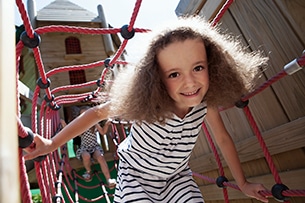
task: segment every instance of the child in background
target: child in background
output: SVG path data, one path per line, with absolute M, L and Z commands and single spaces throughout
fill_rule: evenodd
M 52 151 L 99 121 L 108 118 L 118 117 L 127 120 L 134 121 L 129 136 L 119 145 L 118 154 L 120 158 L 114 202 L 120 203 L 125 202 L 174 202 L 204 202 L 202 195 L 192 176 L 191 170 L 188 163 L 191 153 L 201 129 L 201 125 L 204 120 L 207 122 L 240 190 L 246 195 L 264 202 L 269 200 L 259 192 L 267 189 L 261 184 L 248 182 L 244 176 L 234 144 L 223 123 L 218 108 L 232 106 L 244 95 L 251 91 L 260 72 L 262 66 L 266 65 L 266 59 L 258 52 L 249 53 L 233 38 L 220 34 L 217 29 L 198 17 L 191 17 L 180 19 L 155 33 L 143 57 L 134 68 L 128 68 L 122 71 L 115 80 L 110 93 L 109 101 L 86 111 L 50 140 L 37 135 L 34 140 L 36 144 L 36 149 L 25 156 L 26 160 Z
M 114 187 L 116 183 L 115 179 L 111 178 L 107 163 L 104 157 L 104 152 L 100 145 L 97 141 L 97 136 L 96 132 L 98 131 L 100 134 L 104 134 L 107 132 L 109 124 L 105 125 L 103 129 L 99 124 L 96 124 L 90 128 L 80 135 L 81 142 L 80 146 L 76 151 L 76 157 L 80 160 L 82 160 L 84 166 L 86 170 L 86 171 L 83 175 L 84 179 L 88 181 L 90 181 L 92 177 L 91 176 L 91 158 L 95 159 L 99 164 L 106 179 L 109 186 L 110 187 Z M 85 107 L 81 107 L 80 112 L 80 114 L 84 113 L 84 112 L 90 108 L 90 107 L 86 106 Z

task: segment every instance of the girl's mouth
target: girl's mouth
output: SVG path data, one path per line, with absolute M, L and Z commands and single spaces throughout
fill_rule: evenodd
M 199 91 L 201 89 L 197 89 L 197 90 L 190 92 L 181 93 L 182 95 L 187 96 L 191 96 L 196 95 Z

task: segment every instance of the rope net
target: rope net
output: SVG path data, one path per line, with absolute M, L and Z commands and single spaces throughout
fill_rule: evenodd
M 22 0 L 16 0 L 16 4 L 19 10 L 25 29 L 21 39 L 16 46 L 16 55 L 17 79 L 19 79 L 18 69 L 22 50 L 25 46 L 32 49 L 40 77 L 37 82 L 32 101 L 32 120 L 31 129 L 25 127 L 20 119 L 21 115 L 18 114 L 17 119 L 19 139 L 24 140 L 28 140 L 26 145 L 19 148 L 20 177 L 20 186 L 22 197 L 22 202 L 32 202 L 30 188 L 26 171 L 25 164 L 22 154 L 22 148 L 35 145 L 33 143 L 33 132 L 37 133 L 47 138 L 54 136 L 60 129 L 60 119 L 58 111 L 61 105 L 74 103 L 84 101 L 91 101 L 102 89 L 106 74 L 114 64 L 122 65 L 126 65 L 127 61 L 118 60 L 124 51 L 129 39 L 136 33 L 145 33 L 151 31 L 147 29 L 134 28 L 135 21 L 141 6 L 141 0 L 137 0 L 128 25 L 125 25 L 120 28 L 90 28 L 56 25 L 41 27 L 34 30 L 30 22 Z M 43 202 L 78 202 L 81 200 L 87 202 L 110 202 L 113 196 L 114 190 L 107 187 L 105 180 L 98 170 L 93 171 L 97 181 L 94 185 L 88 185 L 71 165 L 66 144 L 59 149 L 45 156 L 35 159 L 35 171 Z M 41 56 L 40 50 L 38 46 L 40 42 L 40 35 L 55 32 L 61 32 L 96 35 L 111 34 L 122 34 L 123 40 L 113 57 L 88 64 L 58 67 L 46 72 Z M 251 113 L 247 105 L 250 98 L 259 93 L 280 79 L 295 72 L 305 65 L 305 54 L 304 54 L 285 66 L 284 70 L 268 80 L 254 91 L 241 99 L 236 106 L 243 109 L 251 125 L 264 154 L 274 179 L 275 183 L 270 191 L 262 191 L 263 195 L 274 198 L 283 202 L 289 202 L 289 197 L 305 197 L 305 190 L 296 190 L 290 189 L 282 183 L 281 179 L 262 136 Z M 74 70 L 83 70 L 97 67 L 103 65 L 106 67 L 96 81 L 92 81 L 76 85 L 63 86 L 52 89 L 50 87 L 50 76 L 63 72 Z M 212 149 L 218 165 L 220 177 L 214 179 L 195 172 L 194 171 L 193 176 L 207 181 L 211 183 L 215 183 L 222 188 L 225 202 L 229 202 L 227 187 L 239 190 L 238 186 L 231 183 L 226 179 L 223 167 L 219 155 L 208 130 L 203 122 L 202 127 Z M 116 147 L 125 138 L 128 133 L 128 122 L 113 120 L 111 139 Z M 55 93 L 71 89 L 76 89 L 93 85 L 97 85 L 96 91 L 71 95 L 62 95 L 54 97 Z M 215 26 L 229 7 L 233 2 L 233 0 L 227 0 L 212 22 Z M 79 193 L 81 188 L 88 190 L 101 190 L 95 197 L 88 198 Z M 39 92 L 44 89 L 45 95 L 40 107 L 39 118 L 37 114 L 38 110 L 37 107 Z M 115 152 L 113 155 L 113 164 L 109 170 L 116 173 L 118 157 Z M 20 105 L 18 108 L 18 112 L 20 112 Z M 19 104 L 19 98 L 17 98 Z

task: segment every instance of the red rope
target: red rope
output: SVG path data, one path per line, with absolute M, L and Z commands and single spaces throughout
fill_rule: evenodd
M 54 88 L 52 91 L 53 94 L 61 91 L 76 89 L 84 87 L 87 87 L 96 85 L 96 81 L 88 81 L 90 82 L 82 83 L 83 84 L 68 85 Z M 76 96 L 71 96 L 74 97 Z M 66 94 L 65 96 L 67 96 Z
M 117 126 L 114 124 L 112 124 L 112 127 L 113 137 L 116 141 L 117 142 L 116 145 L 117 147 L 120 142 L 121 144 L 121 139 L 118 132 Z
M 76 176 L 76 172 L 77 171 L 73 170 L 73 176 L 70 177 L 73 177 L 74 181 L 74 187 L 75 189 L 74 188 L 75 198 L 75 202 L 78 202 L 79 200 L 78 188 Z
M 304 197 L 305 195 L 305 191 L 303 190 L 286 190 L 282 192 L 282 196 L 283 195 L 287 197 Z M 216 180 L 212 178 L 205 176 L 204 175 L 193 172 L 193 176 L 197 177 L 201 179 L 206 180 L 211 183 L 216 183 Z M 240 188 L 236 185 L 229 182 L 224 182 L 223 185 L 240 191 Z M 264 196 L 268 197 L 272 197 L 273 196 L 271 192 L 272 191 L 266 190 L 264 191 L 260 191 L 260 193 Z
M 202 126 L 203 128 L 206 136 L 211 147 L 217 162 L 220 175 L 223 176 L 225 176 L 224 170 L 218 153 L 214 143 L 208 130 L 204 122 L 203 121 Z M 232 0 L 227 0 L 216 16 L 213 20 L 212 22 L 212 26 L 214 26 L 218 23 L 220 19 L 224 14 L 225 12 L 233 2 Z M 226 188 L 224 186 L 223 191 L 224 199 L 226 203 L 230 202 L 229 201 L 228 193 Z
M 115 63 L 122 54 L 124 51 L 127 44 L 128 40 L 124 39 L 117 51 L 112 59 L 109 64 L 111 67 L 114 63 L 115 65 Z
M 74 182 L 75 186 L 74 187 L 74 191 L 78 190 L 78 186 L 81 186 L 79 187 L 84 188 L 90 190 L 95 189 L 100 187 L 102 186 L 98 184 L 91 186 L 87 186 L 80 183 L 75 180 L 77 179 L 75 178 L 84 180 L 84 178 L 76 173 L 74 169 L 73 170 L 69 162 L 69 158 L 67 154 L 68 153 L 67 149 L 67 145 L 65 145 L 61 147 L 61 152 L 63 159 L 62 157 L 61 161 L 66 168 L 64 171 L 64 174 L 67 185 L 68 183 L 68 187 L 72 192 L 73 188 L 72 185 L 71 186 L 70 181 L 68 175 L 67 176 L 66 171 L 73 171 L 73 176 L 75 177 Z M 107 197 L 104 195 L 99 196 L 101 197 L 94 198 L 94 200 L 90 200 L 78 194 L 77 193 L 77 198 L 83 199 L 83 200 L 91 202 L 92 201 L 96 201 L 96 199 L 100 199 L 105 198 Z M 94 173 L 94 177 L 95 176 L 99 179 L 98 173 Z M 114 168 L 111 168 L 109 171 L 111 172 Z M 111 194 L 107 194 L 108 196 L 112 196 Z M 58 157 L 58 162 L 60 162 L 59 159 Z M 70 177 L 72 177 L 71 174 Z
M 23 22 L 25 28 L 25 32 L 26 31 L 28 36 L 31 38 L 33 38 L 34 34 L 34 32 L 29 20 L 27 13 L 27 12 L 22 1 L 23 0 L 16 0 L 16 4 L 18 8 L 20 15 L 21 13 L 21 18 Z
M 47 196 L 47 191 L 46 186 L 43 181 L 42 171 L 40 167 L 40 164 L 37 162 L 34 163 L 35 167 L 36 175 L 37 179 L 41 194 L 43 202 L 50 202 L 50 199 L 47 199 L 48 195 Z
M 245 101 L 246 101 L 250 99 L 252 97 L 266 89 L 266 88 L 270 86 L 274 83 L 278 81 L 284 77 L 288 75 L 286 71 L 284 70 L 283 70 L 276 75 L 271 78 L 267 81 L 265 82 L 258 88 L 252 92 L 245 96 L 240 100 Z M 297 62 L 300 67 L 305 66 L 305 53 L 303 53 L 298 59 L 297 57 Z
M 262 149 L 268 164 L 274 177 L 275 181 L 275 182 L 280 184 L 282 183 L 278 173 L 274 164 L 272 158 L 266 145 L 258 127 L 256 123 L 248 106 L 245 106 L 247 107 L 243 108 L 246 115 L 252 127 Z
M 211 24 L 213 25 L 211 26 L 215 26 L 220 20 L 223 16 L 226 11 L 227 11 L 230 6 L 234 1 L 235 0 L 227 0 L 217 14 L 213 20 Z
M 131 32 L 134 26 L 135 21 L 139 11 L 142 1 L 143 0 L 137 0 L 135 5 L 134 8 L 130 21 L 128 29 L 129 32 Z
M 96 176 L 98 179 L 100 183 L 100 187 L 102 191 L 104 194 L 105 199 L 107 203 L 110 203 L 110 201 L 108 193 L 106 189 L 105 184 L 99 176 L 97 172 L 95 172 Z
M 55 32 L 66 33 L 89 34 L 93 35 L 110 34 L 115 34 L 120 33 L 121 29 L 122 28 L 97 28 L 81 27 L 62 25 L 49 25 L 51 26 L 45 26 L 34 29 L 37 34 L 55 33 Z M 145 33 L 150 31 L 150 29 L 137 28 L 133 28 L 136 33 Z
M 252 92 L 245 96 L 240 100 L 245 101 L 246 101 L 252 97 L 266 89 L 266 88 L 270 86 L 274 83 L 287 75 L 287 73 L 283 70 L 276 75 L 269 79 L 269 80 L 265 82 L 258 88 Z
M 202 127 L 204 131 L 210 145 L 214 154 L 218 167 L 220 175 L 223 176 L 225 176 L 224 170 L 221 162 L 220 157 L 217 151 L 216 147 L 208 130 L 207 127 L 203 121 L 202 126 Z M 225 202 L 229 203 L 227 202 L 229 202 L 228 193 L 226 188 L 223 188 L 223 191 Z
M 223 167 L 221 162 L 220 157 L 217 151 L 216 147 L 208 130 L 207 127 L 203 121 L 202 126 L 202 127 L 205 133 L 207 140 L 208 138 L 208 142 L 209 142 L 215 157 L 219 170 L 221 176 L 222 176 L 226 175 L 224 173 Z
M 20 187 L 22 202 L 25 203 L 31 203 L 32 197 L 31 199 L 30 187 L 28 183 L 28 178 L 26 174 L 25 162 L 23 156 L 23 151 L 20 147 L 18 150 L 19 167 L 20 183 Z
M 78 203 L 79 201 L 77 194 L 77 192 L 75 192 L 75 198 L 76 196 L 75 201 L 73 200 L 68 190 L 68 188 L 67 188 L 65 183 L 63 181 L 63 185 L 64 191 L 67 196 L 69 200 L 69 202 L 74 202 Z
M 125 139 L 127 137 L 126 134 L 124 126 L 121 122 L 120 124 L 122 133 L 123 133 L 123 139 Z

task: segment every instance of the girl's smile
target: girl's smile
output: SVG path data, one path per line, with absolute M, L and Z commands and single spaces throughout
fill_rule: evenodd
M 198 94 L 196 93 L 198 93 L 200 89 L 197 90 L 192 92 L 182 93 L 180 94 L 187 96 L 193 96 Z

